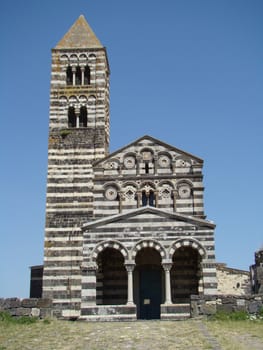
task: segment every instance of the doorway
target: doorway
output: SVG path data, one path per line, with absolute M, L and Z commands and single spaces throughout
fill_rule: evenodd
M 137 319 L 160 319 L 160 306 L 162 302 L 163 286 L 163 275 L 161 265 L 161 257 L 158 251 L 152 248 L 142 248 L 138 253 L 135 260 L 136 261 L 135 278 L 135 287 L 137 291 L 135 294 L 135 301 L 137 305 Z

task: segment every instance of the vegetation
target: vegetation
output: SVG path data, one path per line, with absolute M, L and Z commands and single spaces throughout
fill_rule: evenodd
M 38 319 L 35 317 L 24 316 L 18 317 L 13 317 L 7 312 L 0 312 L 0 325 L 7 324 L 29 324 L 36 323 Z
M 64 138 L 71 133 L 71 131 L 67 129 L 62 129 L 60 132 L 61 137 Z
M 175 321 L 152 321 L 130 322 L 73 322 L 50 319 L 39 320 L 31 317 L 25 317 L 15 318 L 6 313 L 0 312 L 0 350 L 22 350 L 31 349 L 46 350 L 50 349 L 63 350 L 78 350 L 88 349 L 92 350 L 119 349 L 149 349 L 154 350 L 165 349 L 169 350 L 180 349 L 214 349 L 213 338 L 223 350 L 232 350 L 263 349 L 263 321 L 258 317 L 254 322 L 245 312 L 225 313 L 219 312 L 214 316 L 212 321 L 199 320 Z

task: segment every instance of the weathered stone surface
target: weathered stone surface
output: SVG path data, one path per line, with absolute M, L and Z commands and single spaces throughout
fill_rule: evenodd
M 38 299 L 36 298 L 26 298 L 28 299 L 23 299 L 21 302 L 21 306 L 24 307 L 32 308 L 37 306 L 38 302 Z
M 258 313 L 259 311 L 262 307 L 262 302 L 257 301 L 253 301 L 248 304 L 248 309 L 249 313 Z
M 52 301 L 51 299 L 43 298 L 42 299 L 38 299 L 37 302 L 36 307 L 39 308 L 50 308 L 52 305 Z

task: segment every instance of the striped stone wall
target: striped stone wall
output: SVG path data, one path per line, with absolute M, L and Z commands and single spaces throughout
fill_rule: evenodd
M 199 269 L 199 273 L 198 277 L 192 276 L 197 282 L 196 288 L 193 292 L 202 295 L 212 295 L 216 294 L 217 284 L 215 262 L 213 224 L 209 223 L 202 219 L 189 219 L 181 214 L 177 214 L 166 212 L 162 209 L 147 207 L 142 207 L 128 213 L 119 214 L 113 217 L 100 219 L 92 223 L 84 225 L 82 296 L 82 312 L 88 319 L 89 310 L 93 310 L 98 298 L 96 287 L 96 282 L 100 280 L 99 275 L 96 275 L 98 258 L 99 254 L 108 248 L 115 249 L 121 253 L 124 261 L 124 266 L 132 264 L 136 267 L 135 260 L 138 252 L 144 248 L 152 248 L 158 251 L 161 257 L 161 262 L 163 269 L 167 263 L 173 265 L 173 256 L 179 249 L 184 250 L 189 249 L 191 254 L 190 259 L 195 256 L 200 257 L 196 261 L 197 266 L 194 270 Z M 182 286 L 188 285 L 188 291 L 191 280 L 185 266 L 180 267 L 181 274 L 179 284 Z M 189 261 L 189 256 L 185 254 L 185 260 Z M 171 281 L 174 277 L 171 273 Z M 175 285 L 179 282 L 175 280 Z
M 79 310 L 81 297 L 81 272 L 83 239 L 81 225 L 93 216 L 93 174 L 92 163 L 96 160 L 102 159 L 108 154 L 109 134 L 109 71 L 105 48 L 87 49 L 52 49 L 52 60 L 50 106 L 47 185 L 46 204 L 46 221 L 44 259 L 43 297 L 52 299 L 54 308 L 61 309 L 62 315 L 74 317 L 75 310 Z M 81 85 L 67 84 L 67 67 L 72 66 L 88 65 L 90 69 L 90 83 Z M 74 108 L 78 119 L 79 110 L 84 107 L 87 112 L 87 125 L 83 126 L 79 124 L 72 128 L 69 122 L 69 108 Z
M 145 136 L 124 148 L 112 154 L 104 160 L 97 162 L 94 166 L 94 216 L 98 218 L 123 212 L 142 206 L 143 196 L 147 192 L 152 194 L 154 203 L 152 205 L 170 212 L 175 212 L 200 218 L 204 218 L 203 196 L 202 169 L 203 161 L 198 158 L 165 144 L 160 141 L 148 136 Z

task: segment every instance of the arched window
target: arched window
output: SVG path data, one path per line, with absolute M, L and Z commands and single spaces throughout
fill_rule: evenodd
M 66 81 L 67 85 L 73 85 L 73 74 L 71 66 L 68 66 L 66 72 Z
M 147 206 L 147 205 L 151 206 L 155 206 L 155 198 L 154 191 L 150 190 L 149 192 L 143 191 L 142 194 L 142 206 Z
M 69 107 L 68 112 L 68 127 L 76 127 L 76 116 L 74 107 Z
M 81 85 L 81 77 L 82 75 L 81 70 L 79 66 L 77 66 L 76 69 L 76 76 L 75 80 L 76 78 L 75 83 L 77 85 Z
M 84 85 L 89 85 L 90 83 L 90 69 L 88 65 L 86 65 L 84 72 Z
M 87 127 L 87 111 L 86 107 L 81 107 L 80 109 L 79 124 L 80 127 Z

